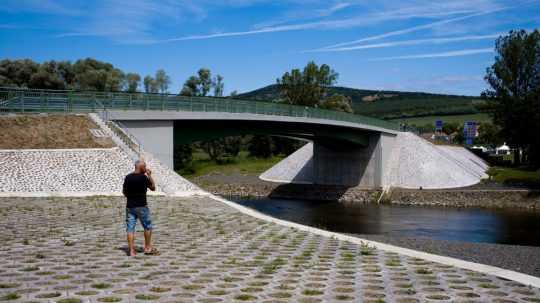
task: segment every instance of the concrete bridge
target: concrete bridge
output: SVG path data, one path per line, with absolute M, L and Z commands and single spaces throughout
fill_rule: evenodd
M 142 146 L 172 168 L 174 144 L 184 144 L 234 135 L 261 134 L 298 138 L 313 142 L 313 173 L 312 181 L 316 184 L 376 187 L 382 186 L 384 171 L 398 131 L 397 125 L 380 120 L 362 116 L 318 109 L 266 102 L 239 100 L 225 98 L 187 97 L 175 95 L 61 91 L 0 89 L 0 111 L 6 113 L 59 113 L 68 112 L 75 113 L 98 112 L 106 119 L 116 121 L 139 141 Z

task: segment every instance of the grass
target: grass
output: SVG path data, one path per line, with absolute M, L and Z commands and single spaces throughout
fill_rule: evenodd
M 477 114 L 457 115 L 434 116 L 430 116 L 418 117 L 395 119 L 390 121 L 401 122 L 406 122 L 407 124 L 421 126 L 428 124 L 434 125 L 436 120 L 440 119 L 445 123 L 458 123 L 461 125 L 466 121 L 487 122 L 491 122 L 491 119 L 488 114 L 482 113 Z
M 491 167 L 487 172 L 491 179 L 492 180 L 500 183 L 509 184 L 515 184 L 531 186 L 540 186 L 540 170 L 534 170 L 522 168 L 493 167 Z
M 13 117 L 11 116 L 0 117 L 0 130 L 0 149 L 12 149 L 61 148 L 91 148 L 110 147 L 115 146 L 110 138 L 96 138 L 90 133 L 89 129 L 96 129 L 99 127 L 87 117 L 79 115 L 49 115 L 45 116 L 35 115 L 18 115 Z
M 219 163 L 210 159 L 206 153 L 200 152 L 194 152 L 192 166 L 188 169 L 178 171 L 183 176 L 189 178 L 193 178 L 213 173 L 219 173 L 224 175 L 243 174 L 258 174 L 263 172 L 271 167 L 283 159 L 284 158 L 276 156 L 266 159 L 249 157 L 248 152 L 242 151 L 237 157 L 231 158 L 223 163 Z
M 0 298 L 1 301 L 7 301 L 16 300 L 20 298 L 20 297 L 21 296 L 16 293 L 9 293 L 7 294 L 6 294 L 1 297 Z

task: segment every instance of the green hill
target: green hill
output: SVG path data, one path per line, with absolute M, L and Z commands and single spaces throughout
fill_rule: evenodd
M 480 98 L 468 96 L 448 95 L 417 92 L 383 91 L 358 89 L 343 87 L 332 87 L 328 89 L 330 95 L 335 94 L 341 94 L 347 96 L 351 99 L 355 113 L 365 115 L 386 119 L 395 119 L 417 117 L 437 116 L 460 115 L 468 115 L 480 113 L 475 106 L 483 102 Z M 237 98 L 251 100 L 277 101 L 280 99 L 280 95 L 278 86 L 274 84 L 249 92 L 237 95 Z

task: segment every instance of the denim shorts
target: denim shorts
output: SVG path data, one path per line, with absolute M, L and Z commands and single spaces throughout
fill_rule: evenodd
M 150 215 L 150 211 L 148 207 L 136 207 L 134 208 L 126 208 L 126 229 L 127 233 L 134 233 L 136 224 L 138 219 L 141 223 L 145 231 L 146 230 L 152 230 L 152 224 Z

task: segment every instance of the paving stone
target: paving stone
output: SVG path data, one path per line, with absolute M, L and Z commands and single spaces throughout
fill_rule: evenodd
M 161 256 L 143 256 L 142 251 L 142 232 L 137 228 L 137 245 L 140 252 L 136 257 L 127 257 L 124 230 L 125 201 L 119 197 L 93 197 L 89 198 L 0 198 L 0 228 L 4 231 L 0 236 L 3 245 L 0 249 L 0 300 L 8 302 L 295 302 L 539 302 L 540 290 L 492 276 L 374 249 L 365 245 L 358 245 L 262 221 L 238 212 L 220 202 L 205 198 L 149 197 L 155 228 L 154 233 L 155 245 L 161 252 Z

